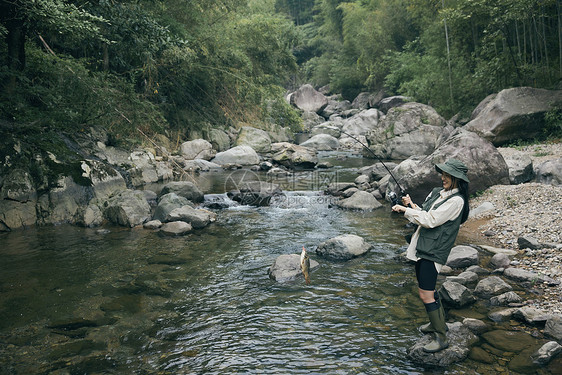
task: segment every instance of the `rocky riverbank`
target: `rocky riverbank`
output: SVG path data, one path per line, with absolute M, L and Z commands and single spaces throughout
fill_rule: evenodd
M 511 257 L 511 265 L 543 275 L 562 282 L 562 187 L 531 182 L 517 185 L 495 185 L 487 189 L 471 200 L 471 209 L 475 210 L 476 215 L 472 216 L 461 228 L 460 237 L 467 241 L 516 251 L 516 255 Z M 538 144 L 517 149 L 513 148 L 499 148 L 504 157 L 522 154 L 530 158 L 535 165 L 562 157 L 562 144 Z M 527 302 L 533 306 L 557 314 L 562 313 L 562 286 L 545 286 L 538 284 L 535 289 L 537 299 Z M 479 206 L 484 210 L 477 214 Z

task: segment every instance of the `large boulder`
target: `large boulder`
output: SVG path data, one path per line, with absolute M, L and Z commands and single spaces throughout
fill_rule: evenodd
M 318 163 L 317 152 L 311 148 L 293 144 L 286 142 L 281 142 L 272 144 L 272 151 L 273 153 L 272 160 L 277 163 L 289 168 L 313 168 Z
M 304 111 L 301 116 L 303 121 L 303 128 L 306 132 L 310 130 L 316 126 L 321 124 L 325 122 L 325 118 L 321 116 L 315 112 L 309 111 Z
M 331 121 L 327 121 L 313 127 L 310 134 L 313 136 L 320 134 L 327 134 L 333 137 L 338 138 L 339 138 L 341 134 L 341 130 L 340 126 L 338 126 L 339 123 Z
M 167 184 L 163 187 L 159 195 L 160 198 L 165 195 L 170 193 L 174 193 L 191 201 L 197 203 L 204 202 L 204 195 L 198 187 L 194 183 L 187 181 L 175 181 Z
M 414 362 L 425 366 L 436 367 L 441 367 L 445 368 L 454 363 L 462 361 L 467 358 L 470 351 L 470 347 L 479 340 L 468 327 L 459 322 L 451 324 L 447 324 L 448 327 L 447 338 L 449 342 L 449 347 L 436 353 L 426 353 L 422 348 L 433 340 L 433 335 L 426 335 L 416 342 L 415 345 L 408 349 L 407 356 Z
M 337 260 L 348 260 L 365 254 L 373 247 L 361 237 L 356 235 L 348 234 L 338 236 L 321 243 L 316 249 L 316 253 L 324 257 Z
M 529 155 L 513 148 L 498 148 L 508 167 L 509 173 L 509 177 L 511 184 L 519 184 L 531 181 L 534 177 L 533 162 Z
M 383 89 L 375 93 L 363 92 L 357 95 L 357 96 L 352 103 L 352 107 L 361 110 L 363 110 L 371 108 L 378 104 L 386 95 Z
M 225 151 L 217 153 L 215 157 L 212 161 L 217 164 L 222 166 L 233 165 L 241 165 L 245 166 L 250 165 L 255 165 L 259 164 L 260 160 L 259 156 L 253 148 L 249 146 L 245 145 L 240 145 L 242 146 L 237 146 Z
M 339 144 L 338 140 L 334 137 L 328 134 L 317 134 L 301 144 L 301 146 L 306 147 L 312 148 L 321 151 L 325 151 L 334 150 L 338 148 Z
M 32 178 L 29 172 L 22 169 L 13 169 L 3 178 L 3 182 L 0 191 L 0 199 L 7 199 L 12 201 L 25 202 L 36 199 L 37 193 L 33 184 Z
M 260 206 L 265 206 L 269 205 L 272 199 L 283 194 L 282 191 L 278 185 L 272 183 L 257 181 L 253 181 L 247 182 L 243 181 L 238 185 L 238 190 L 227 192 L 228 197 L 234 201 L 238 202 L 243 205 Z
M 362 111 L 355 115 L 347 119 L 343 120 L 342 132 L 350 134 L 354 136 L 363 135 L 367 134 L 378 126 L 380 121 L 384 118 L 384 114 L 376 109 L 372 108 L 367 110 Z
M 83 177 L 90 180 L 94 196 L 96 198 L 102 199 L 110 196 L 127 189 L 126 183 L 121 174 L 107 164 L 100 161 L 90 160 L 85 160 L 81 162 L 82 176 Z
M 201 209 L 196 209 L 188 205 L 178 208 L 174 209 L 167 215 L 166 220 L 168 222 L 178 221 L 182 221 L 190 224 L 193 228 L 198 229 L 205 227 L 216 220 L 216 215 L 209 211 Z
M 299 277 L 303 277 L 302 271 L 300 267 L 300 254 L 283 254 L 276 258 L 275 262 L 270 268 L 268 273 L 270 278 L 278 282 L 284 282 L 289 281 L 295 279 Z M 317 268 L 320 265 L 317 261 L 310 259 L 310 271 Z
M 474 290 L 475 294 L 483 298 L 490 298 L 494 296 L 499 295 L 512 290 L 512 287 L 500 278 L 496 276 L 490 276 L 479 281 Z
M 474 303 L 476 299 L 471 291 L 463 285 L 459 283 L 451 281 L 445 281 L 442 285 L 439 291 L 442 296 L 444 302 L 451 306 L 455 308 L 461 308 Z
M 257 152 L 260 153 L 268 153 L 271 149 L 271 140 L 270 136 L 266 131 L 248 126 L 245 126 L 240 129 L 236 142 L 236 146 L 240 146 L 244 145 L 249 146 Z
M 44 194 L 38 197 L 37 204 L 38 219 L 36 224 L 56 224 L 68 222 L 75 222 L 84 208 L 88 204 L 89 196 L 89 191 L 88 187 L 77 184 L 71 176 L 60 176 L 54 187 L 49 190 L 47 194 Z
M 181 153 L 184 158 L 188 160 L 193 160 L 197 159 L 210 160 L 214 157 L 216 153 L 213 149 L 213 147 L 211 143 L 203 139 L 197 139 L 192 141 L 184 142 L 181 146 Z
M 528 87 L 519 87 L 503 90 L 491 99 L 487 98 L 487 103 L 473 120 L 466 124 L 464 128 L 477 133 L 497 146 L 519 139 L 532 139 L 541 134 L 545 126 L 544 114 L 562 102 L 562 90 L 547 90 Z
M 306 84 L 302 86 L 290 96 L 290 102 L 298 108 L 304 111 L 308 111 L 312 112 L 319 113 L 328 105 L 328 99 L 324 95 L 317 91 L 310 84 Z
M 477 250 L 470 246 L 460 245 L 452 248 L 447 260 L 446 265 L 452 268 L 465 268 L 473 265 L 477 265 L 479 257 Z
M 489 187 L 495 185 L 509 184 L 509 174 L 507 165 L 501 155 L 494 146 L 474 133 L 459 128 L 431 154 L 422 158 L 411 157 L 398 165 L 392 172 L 399 181 L 402 188 L 406 190 L 415 202 L 421 203 L 432 189 L 442 184 L 439 175 L 435 169 L 435 164 L 442 163 L 451 158 L 456 158 L 460 160 L 468 167 L 469 193 L 473 194 L 479 191 L 483 191 Z M 394 180 L 390 178 L 387 188 L 387 194 L 391 191 L 397 191 Z
M 383 112 L 386 113 L 391 109 L 402 105 L 410 101 L 410 98 L 403 96 L 393 96 L 389 97 L 386 97 L 382 99 L 377 103 L 376 103 L 375 107 L 379 109 Z
M 169 194 L 162 195 L 159 199 L 158 206 L 157 206 L 153 215 L 153 219 L 158 220 L 162 222 L 166 221 L 169 214 L 174 210 L 182 207 L 186 205 L 190 205 L 190 201 L 186 198 L 180 196 L 175 193 L 167 193 Z
M 133 227 L 142 224 L 150 219 L 150 207 L 142 191 L 134 190 L 126 190 L 108 200 L 104 213 L 106 218 L 112 223 L 129 227 Z
M 212 128 L 209 133 L 209 140 L 212 145 L 212 148 L 220 152 L 225 151 L 230 148 L 230 143 L 231 141 L 229 135 L 224 131 L 216 128 Z
M 562 158 L 558 158 L 547 161 L 538 165 L 535 172 L 536 176 L 536 181 L 540 183 L 554 185 L 562 185 Z
M 382 205 L 371 193 L 364 191 L 357 191 L 348 198 L 342 199 L 334 203 L 339 207 L 345 209 L 354 210 L 371 211 L 382 207 Z
M 371 148 L 380 158 L 397 159 L 405 159 L 411 156 L 418 155 L 429 155 L 435 150 L 441 141 L 451 133 L 453 127 L 446 127 L 446 121 L 431 107 L 420 103 L 410 102 L 394 108 L 390 109 L 385 117 L 376 128 L 371 131 L 367 136 Z
M 323 117 L 328 118 L 331 116 L 335 114 L 341 114 L 341 113 L 349 110 L 352 109 L 352 103 L 347 100 L 328 100 L 328 105 L 323 109 L 321 113 Z

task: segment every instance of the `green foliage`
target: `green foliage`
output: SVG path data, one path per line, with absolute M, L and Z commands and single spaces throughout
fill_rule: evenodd
M 545 114 L 545 133 L 549 139 L 557 139 L 559 140 L 562 139 L 562 104 L 558 104 L 552 109 Z

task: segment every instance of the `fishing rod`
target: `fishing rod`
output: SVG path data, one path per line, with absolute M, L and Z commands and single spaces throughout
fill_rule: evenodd
M 341 131 L 341 132 L 354 140 L 358 143 L 365 149 L 369 151 L 383 166 L 388 172 L 392 178 L 395 182 L 401 193 L 405 194 L 406 192 L 401 186 L 398 181 L 380 157 L 371 149 L 357 138 L 354 136 L 342 130 Z M 390 198 L 393 204 L 397 204 L 398 200 L 394 192 L 392 192 L 389 194 L 389 198 Z M 394 193 L 393 196 L 390 195 Z

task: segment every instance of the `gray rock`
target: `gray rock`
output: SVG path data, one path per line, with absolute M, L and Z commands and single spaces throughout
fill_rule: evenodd
M 469 305 L 475 302 L 476 300 L 471 291 L 461 284 L 456 282 L 449 281 L 445 281 L 442 285 L 439 291 L 443 297 L 443 301 L 447 304 L 455 308 L 461 308 L 465 306 Z
M 150 221 L 149 221 L 144 224 L 143 223 L 143 228 L 148 229 L 157 229 L 161 228 L 163 224 L 162 223 L 160 220 L 152 220 Z
M 382 204 L 376 200 L 376 198 L 371 194 L 365 191 L 356 191 L 351 197 L 340 200 L 334 204 L 339 207 L 344 209 L 357 210 L 369 211 L 377 209 L 382 207 Z
M 534 344 L 535 339 L 530 335 L 524 332 L 500 329 L 496 330 L 493 330 L 486 332 L 480 336 L 485 342 L 493 347 L 502 351 L 518 353 Z
M 446 264 L 447 265 L 453 268 L 463 268 L 478 264 L 478 258 L 479 260 L 478 252 L 475 248 L 468 246 L 460 245 L 452 248 L 448 258 Z
M 562 346 L 554 341 L 550 341 L 542 346 L 539 350 L 532 355 L 533 362 L 540 365 L 545 365 L 549 363 L 552 359 L 562 352 Z
M 405 103 L 407 103 L 410 99 L 404 96 L 394 96 L 390 97 L 387 97 L 380 100 L 375 106 L 383 112 L 386 113 L 391 109 L 402 105 Z
M 481 248 L 493 254 L 505 254 L 510 256 L 517 255 L 517 251 L 509 249 L 499 248 L 494 247 L 486 245 L 480 245 Z
M 492 268 L 496 269 L 501 268 L 506 268 L 510 266 L 511 261 L 508 255 L 506 254 L 501 253 L 499 254 L 495 254 L 490 260 L 489 264 Z
M 319 125 L 325 122 L 325 118 L 321 116 L 314 112 L 308 111 L 304 111 L 301 116 L 303 120 L 303 128 L 306 132 L 311 130 L 318 125 Z
M 226 132 L 220 129 L 212 128 L 209 132 L 209 140 L 212 145 L 212 148 L 220 152 L 225 151 L 230 148 L 231 144 L 229 143 L 231 142 L 230 138 Z
M 503 90 L 494 98 L 487 103 L 477 116 L 463 128 L 476 133 L 498 146 L 519 139 L 532 139 L 542 133 L 545 125 L 544 116 L 546 112 L 552 109 L 556 102 L 562 101 L 562 90 L 548 90 L 525 87 L 519 87 Z
M 352 103 L 352 107 L 358 109 L 362 110 L 371 108 L 378 104 L 386 95 L 383 89 L 375 93 L 362 92 L 354 99 Z
M 326 134 L 336 138 L 339 138 L 341 134 L 341 128 L 337 126 L 336 126 L 334 122 L 328 121 L 313 127 L 311 130 L 311 135 L 314 136 L 320 134 Z
M 178 221 L 183 221 L 189 223 L 195 229 L 199 229 L 205 227 L 215 220 L 215 214 L 209 211 L 200 209 L 196 209 L 190 206 L 183 206 L 173 210 L 167 215 L 166 220 L 167 222 Z
M 359 136 L 365 136 L 371 131 L 375 130 L 379 124 L 382 118 L 384 118 L 384 114 L 376 109 L 373 108 L 368 110 L 362 111 L 355 115 L 349 118 L 344 120 L 341 128 L 342 132 L 346 137 L 346 133 L 356 137 Z
M 328 99 L 324 95 L 317 91 L 309 84 L 305 84 L 292 94 L 290 98 L 290 103 L 294 105 L 298 108 L 304 111 L 308 111 L 312 112 L 319 113 L 328 105 Z
M 77 220 L 77 224 L 86 227 L 94 227 L 99 226 L 103 223 L 104 219 L 103 217 L 103 213 L 99 206 L 95 204 L 90 204 L 81 210 L 78 216 Z
M 470 329 L 470 331 L 474 333 L 475 335 L 479 335 L 487 331 L 488 331 L 488 327 L 485 322 L 481 320 L 472 318 L 465 318 L 462 322 L 463 325 Z
M 552 337 L 559 341 L 562 341 L 562 315 L 552 315 L 546 322 L 544 332 L 551 337 Z
M 316 150 L 323 151 L 336 150 L 339 146 L 339 141 L 334 137 L 328 134 L 317 134 L 301 144 L 301 146 L 306 147 L 312 148 Z
M 0 202 L 0 231 L 9 231 L 15 229 L 28 227 L 36 224 L 37 220 L 36 201 L 30 201 L 23 203 L 11 200 L 1 199 Z
M 507 153 L 500 148 L 498 149 L 504 158 L 508 167 L 509 171 L 509 178 L 511 184 L 519 184 L 531 181 L 535 178 L 532 159 L 526 154 L 522 152 L 515 151 L 511 148 Z
M 252 181 L 248 182 L 239 182 L 238 190 L 227 192 L 228 197 L 234 201 L 238 202 L 242 205 L 261 206 L 266 206 L 270 204 L 271 200 L 275 197 L 280 197 L 283 193 L 278 184 L 276 184 L 258 181 Z
M 217 164 L 222 166 L 233 165 L 240 165 L 244 166 L 251 165 L 256 165 L 260 163 L 260 159 L 258 155 L 255 150 L 251 147 L 246 145 L 237 146 L 225 151 L 217 153 L 214 159 L 210 160 Z
M 272 151 L 273 153 L 272 160 L 277 163 L 289 168 L 313 168 L 318 162 L 317 153 L 314 149 L 297 145 L 286 142 L 281 142 L 272 144 Z
M 192 228 L 190 224 L 180 221 L 176 221 L 163 224 L 160 230 L 162 234 L 170 236 L 179 236 L 184 235 L 192 231 Z
M 194 140 L 182 143 L 181 148 L 181 154 L 185 159 L 190 160 L 201 159 L 206 160 L 210 160 L 214 157 L 216 153 L 213 149 L 213 147 L 211 143 L 203 139 Z
M 475 273 L 471 271 L 465 271 L 455 276 L 449 276 L 445 279 L 448 281 L 456 282 L 465 286 L 475 283 L 478 281 L 478 275 Z
M 247 126 L 241 128 L 236 141 L 236 146 L 250 146 L 254 150 L 259 153 L 266 153 L 271 151 L 271 145 L 272 143 L 270 135 L 266 131 Z
M 530 236 L 520 236 L 522 237 L 518 237 L 517 241 L 520 249 L 523 249 L 528 248 L 534 250 L 539 249 L 543 247 L 536 239 Z
M 356 184 L 349 182 L 343 182 L 339 183 L 331 183 L 324 191 L 325 194 L 330 195 L 338 196 L 342 196 L 344 192 L 351 188 L 356 188 Z
M 547 276 L 538 274 L 534 272 L 518 268 L 510 267 L 504 271 L 504 276 L 510 279 L 514 280 L 518 282 L 543 283 L 551 286 L 555 286 L 560 284 L 560 282 Z
M 348 234 L 338 236 L 321 243 L 316 250 L 316 253 L 327 258 L 339 260 L 348 260 L 365 254 L 373 247 L 361 237 L 356 235 Z
M 506 309 L 494 311 L 493 311 L 488 314 L 488 318 L 493 321 L 496 322 L 503 322 L 508 321 L 512 318 L 514 313 L 519 309 L 516 308 L 510 308 Z
M 120 173 L 110 166 L 102 162 L 94 160 L 85 160 L 81 162 L 82 176 L 90 180 L 92 189 L 95 197 L 101 199 L 106 198 L 127 189 L 126 182 Z
M 475 294 L 483 298 L 489 298 L 512 290 L 512 287 L 500 278 L 496 276 L 490 276 L 479 281 L 475 289 Z
M 328 100 L 328 105 L 323 109 L 321 113 L 323 117 L 328 118 L 333 115 L 336 114 L 341 114 L 341 113 L 349 110 L 352 109 L 352 103 L 347 100 Z
M 189 160 L 185 161 L 183 170 L 192 172 L 195 171 L 209 171 L 213 169 L 219 169 L 223 168 L 219 165 L 215 163 L 201 159 L 196 159 L 194 160 Z
M 170 193 L 174 193 L 181 197 L 183 197 L 195 203 L 199 203 L 204 201 L 204 195 L 198 187 L 194 183 L 187 181 L 174 181 L 176 182 L 171 182 L 165 185 L 160 192 L 159 197 L 163 196 Z
M 390 174 L 381 162 L 372 165 L 360 168 L 358 172 L 362 174 L 368 175 L 372 181 L 377 181 Z M 392 171 L 398 164 L 391 162 L 384 162 L 387 168 Z
M 378 126 L 371 130 L 367 136 L 371 148 L 379 157 L 391 159 L 405 159 L 412 156 L 427 155 L 433 153 L 441 141 L 451 132 L 452 128 L 446 127 L 446 121 L 431 107 L 423 104 L 411 102 L 403 105 L 399 107 L 390 109 L 385 117 Z
M 472 272 L 477 274 L 478 275 L 482 276 L 483 275 L 487 275 L 491 273 L 487 270 L 477 265 L 475 265 L 467 268 L 466 271 Z
M 513 317 L 520 320 L 532 325 L 544 325 L 548 319 L 553 315 L 545 311 L 534 308 L 535 307 L 526 306 L 515 310 L 513 314 Z
M 493 306 L 505 306 L 510 304 L 511 303 L 518 303 L 522 302 L 522 298 L 516 293 L 512 291 L 510 291 L 491 298 L 490 299 L 490 304 Z
M 25 202 L 36 199 L 37 195 L 35 188 L 34 188 L 31 176 L 28 172 L 22 169 L 13 169 L 5 178 L 0 190 L 0 199 L 6 199 L 21 202 Z
M 150 207 L 142 191 L 132 190 L 127 190 L 122 192 L 108 201 L 104 213 L 105 217 L 112 223 L 124 226 L 133 227 L 144 223 L 150 219 Z
M 268 273 L 270 278 L 278 282 L 284 282 L 288 281 L 293 280 L 298 277 L 303 277 L 302 271 L 300 267 L 300 254 L 283 254 L 276 258 L 273 265 L 270 268 Z M 316 261 L 310 258 L 310 271 L 316 269 L 320 264 Z
M 451 324 L 447 324 L 449 329 L 447 333 L 447 337 L 449 342 L 449 347 L 436 353 L 428 353 L 424 352 L 423 347 L 433 339 L 433 335 L 426 335 L 416 342 L 412 347 L 408 349 L 407 356 L 414 362 L 425 366 L 440 367 L 447 367 L 454 363 L 462 361 L 467 358 L 470 351 L 470 346 L 477 342 L 478 338 L 465 326 L 459 322 Z
M 440 184 L 439 176 L 435 169 L 435 164 L 444 162 L 451 158 L 456 158 L 462 161 L 468 168 L 468 173 L 470 194 L 485 190 L 491 186 L 500 184 L 509 184 L 508 168 L 503 158 L 494 146 L 474 133 L 457 128 L 447 140 L 440 144 L 438 148 L 430 155 L 422 158 L 411 158 L 402 162 L 392 171 L 396 178 L 401 181 L 401 185 L 410 195 L 414 202 L 423 202 L 429 192 L 436 186 Z M 393 180 L 389 180 L 386 193 L 397 190 Z
M 477 207 L 473 209 L 472 207 L 470 210 L 469 217 L 472 218 L 487 214 L 492 212 L 495 210 L 495 206 L 492 203 L 488 202 L 484 202 Z
M 170 212 L 177 208 L 179 208 L 186 205 L 190 205 L 190 202 L 187 198 L 178 196 L 176 193 L 169 193 L 160 197 L 158 204 L 153 215 L 153 219 L 156 220 L 165 221 Z
M 549 160 L 537 166 L 535 173 L 536 175 L 536 181 L 540 183 L 554 185 L 562 185 L 562 157 L 557 159 Z

